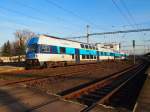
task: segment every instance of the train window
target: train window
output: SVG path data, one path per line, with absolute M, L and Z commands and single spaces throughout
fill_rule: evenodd
M 82 59 L 85 59 L 85 55 L 82 55 Z
M 50 46 L 46 45 L 42 45 L 41 47 L 41 51 L 42 53 L 46 53 L 50 52 Z
M 102 57 L 102 52 L 100 52 L 99 53 Z
M 85 45 L 85 48 L 88 49 L 88 45 Z
M 56 54 L 58 53 L 57 47 L 55 46 L 51 46 L 51 53 Z
M 65 54 L 66 52 L 66 48 L 64 47 L 60 47 L 60 54 Z
M 38 52 L 38 45 L 37 44 L 33 44 L 29 46 L 27 46 L 27 51 L 30 52 L 36 52 L 34 53 Z
M 89 59 L 89 57 L 91 56 L 87 55 L 87 59 Z
M 105 52 L 103 52 L 103 56 L 105 56 Z
M 72 54 L 72 59 L 74 59 L 74 54 Z
M 106 52 L 106 56 L 108 56 L 108 52 Z
M 93 55 L 90 55 L 90 59 L 93 59 Z
M 96 56 L 94 56 L 94 59 L 96 59 Z
M 82 44 L 80 44 L 81 48 L 84 48 L 84 45 Z
M 89 46 L 90 49 L 92 49 L 92 46 Z

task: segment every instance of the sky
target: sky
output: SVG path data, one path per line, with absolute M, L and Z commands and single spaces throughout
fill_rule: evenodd
M 105 32 L 110 31 L 124 30 L 144 28 L 150 28 L 150 0 L 1 0 L 0 5 L 0 46 L 2 46 L 4 42 L 8 40 L 12 41 L 16 40 L 14 34 L 16 30 L 20 30 L 27 29 L 34 32 L 38 34 L 47 34 L 64 38 L 71 37 L 75 37 L 79 36 L 86 35 L 86 25 L 89 25 L 89 33 Z M 132 40 L 135 40 L 137 45 L 136 49 L 140 52 L 144 52 L 143 48 L 149 49 L 150 32 L 138 32 L 140 33 L 117 34 L 113 35 L 91 36 L 90 41 L 91 43 L 98 42 L 121 42 L 122 48 L 124 50 L 132 50 L 131 45 L 132 47 Z M 87 41 L 84 39 L 75 39 L 81 41 Z

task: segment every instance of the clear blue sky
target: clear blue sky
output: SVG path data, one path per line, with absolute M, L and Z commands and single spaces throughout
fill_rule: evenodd
M 61 37 L 69 37 L 76 36 L 85 35 L 86 31 L 86 24 L 90 25 L 90 32 L 97 32 L 110 31 L 130 29 L 137 28 L 135 27 L 142 28 L 150 28 L 150 0 L 123 0 L 127 8 L 131 15 L 132 15 L 133 19 L 129 16 L 126 9 L 120 0 L 114 0 L 121 10 L 123 14 L 121 14 L 117 8 L 113 3 L 112 0 L 1 0 L 0 7 L 0 24 L 1 22 L 0 29 L 0 45 L 1 45 L 8 40 L 14 40 L 14 32 L 19 29 L 28 29 L 39 34 L 43 33 Z M 110 35 L 90 37 L 90 42 L 107 42 L 122 41 L 123 45 L 130 45 L 131 39 L 135 39 L 138 44 L 143 44 L 142 41 L 145 37 L 145 40 L 150 40 L 150 33 L 148 32 L 142 33 L 122 34 Z M 135 26 L 127 26 L 130 24 L 134 24 L 136 23 L 141 25 Z M 127 20 L 123 15 L 127 15 L 128 21 Z

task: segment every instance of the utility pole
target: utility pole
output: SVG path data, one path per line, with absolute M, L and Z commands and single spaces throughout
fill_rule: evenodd
M 121 41 L 119 44 L 119 51 L 121 51 Z
M 134 61 L 134 65 L 135 63 L 135 40 L 133 40 L 133 51 Z
M 91 26 L 88 25 L 86 26 L 87 30 L 87 43 L 89 43 L 89 27 Z

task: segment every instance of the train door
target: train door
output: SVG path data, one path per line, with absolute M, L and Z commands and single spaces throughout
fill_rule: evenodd
M 80 56 L 79 49 L 75 49 L 75 57 L 76 63 L 79 63 L 80 61 Z
M 99 62 L 100 61 L 99 56 L 99 51 L 97 51 L 97 62 Z

